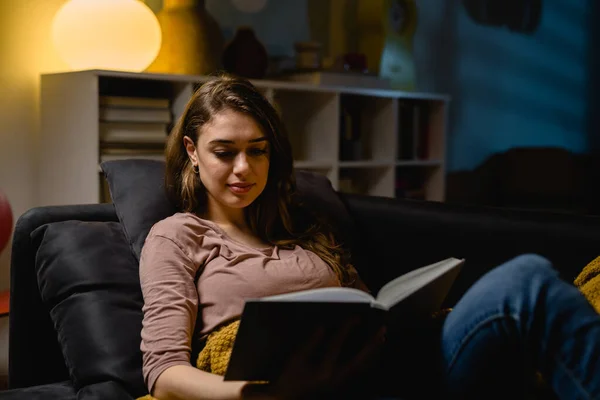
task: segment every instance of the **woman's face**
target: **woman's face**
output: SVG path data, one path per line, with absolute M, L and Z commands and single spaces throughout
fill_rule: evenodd
M 201 181 L 207 192 L 208 204 L 207 212 L 212 213 L 218 210 L 229 212 L 233 209 L 241 209 L 251 204 L 262 192 L 267 184 L 270 158 L 270 147 L 267 138 L 255 120 L 251 116 L 235 111 L 225 110 L 215 114 L 211 121 L 202 127 L 198 137 L 198 142 L 194 145 L 188 137 L 183 138 L 189 156 L 193 163 L 198 166 Z

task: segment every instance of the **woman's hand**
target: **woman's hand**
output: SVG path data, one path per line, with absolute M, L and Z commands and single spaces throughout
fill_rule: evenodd
M 269 391 L 272 396 L 271 399 L 290 400 L 314 398 L 321 394 L 335 392 L 343 388 L 351 379 L 355 378 L 372 366 L 385 340 L 385 328 L 381 327 L 368 341 L 353 359 L 343 363 L 339 361 L 344 343 L 358 323 L 358 320 L 352 320 L 343 325 L 329 340 L 325 338 L 324 330 L 320 329 L 295 352 L 283 370 L 278 380 L 270 385 Z M 325 348 L 325 352 L 320 354 L 318 349 Z

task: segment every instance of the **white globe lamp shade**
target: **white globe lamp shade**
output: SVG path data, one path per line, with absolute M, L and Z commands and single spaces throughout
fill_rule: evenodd
M 59 9 L 53 20 L 52 27 L 52 39 L 57 51 L 63 60 L 74 70 L 95 69 L 141 72 L 151 64 L 158 54 L 162 41 L 161 29 L 156 17 L 150 8 L 140 0 L 70 0 Z

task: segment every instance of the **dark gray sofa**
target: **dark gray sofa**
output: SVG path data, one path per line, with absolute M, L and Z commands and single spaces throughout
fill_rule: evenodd
M 116 204 L 75 205 L 33 208 L 19 218 L 15 231 L 11 264 L 11 301 L 9 355 L 9 390 L 0 393 L 0 399 L 129 399 L 145 394 L 141 371 L 141 354 L 139 348 L 142 300 L 137 273 L 139 250 L 150 225 L 174 211 L 165 202 L 161 184 L 162 165 L 152 162 L 117 163 L 103 166 L 111 180 L 111 193 Z M 586 264 L 597 256 L 600 250 L 600 218 L 477 207 L 339 194 L 332 191 L 327 181 L 309 174 L 299 173 L 299 189 L 305 190 L 315 207 L 327 212 L 342 232 L 353 254 L 358 269 L 366 283 L 375 291 L 388 280 L 404 272 L 450 256 L 466 258 L 467 263 L 445 302 L 451 307 L 477 278 L 495 266 L 521 253 L 538 253 L 550 259 L 565 279 L 572 280 Z

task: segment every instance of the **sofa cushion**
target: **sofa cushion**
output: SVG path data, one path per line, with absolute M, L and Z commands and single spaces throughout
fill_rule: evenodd
M 139 281 L 138 264 L 133 256 L 120 224 L 116 222 L 64 221 L 43 225 L 32 232 L 32 237 L 39 245 L 35 260 L 37 279 L 42 301 L 49 311 L 69 373 L 77 390 L 93 384 L 114 381 L 120 384 L 134 397 L 147 393 L 142 374 L 142 356 L 140 350 L 143 300 Z
M 101 168 L 107 180 L 112 200 L 119 218 L 124 227 L 128 239 L 134 253 L 138 260 L 146 237 L 151 227 L 157 222 L 171 215 L 176 211 L 166 194 L 163 181 L 165 166 L 164 162 L 152 160 L 129 159 L 102 162 Z M 298 192 L 311 207 L 319 211 L 330 220 L 332 225 L 336 228 L 343 241 L 350 242 L 354 236 L 354 226 L 345 206 L 333 188 L 330 181 L 323 175 L 307 171 L 295 170 Z
M 1 400 L 46 400 L 50 399 L 73 400 L 77 400 L 77 393 L 73 387 L 71 382 L 66 381 L 56 383 L 33 386 L 7 390 L 2 391 L 0 394 Z

